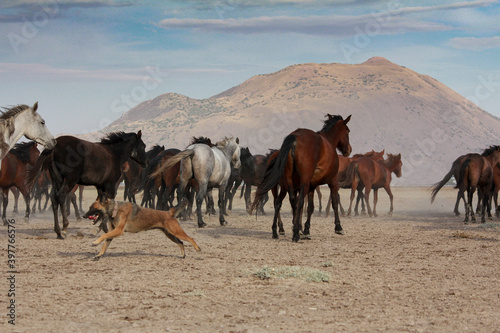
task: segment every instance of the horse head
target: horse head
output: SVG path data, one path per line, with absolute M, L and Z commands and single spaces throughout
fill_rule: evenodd
M 134 140 L 135 140 L 131 154 L 131 159 L 132 159 L 138 163 L 143 167 L 147 166 L 149 161 L 148 160 L 145 149 L 146 145 L 145 144 L 142 140 L 142 132 L 140 129 L 135 136 Z
M 388 153 L 387 163 L 391 171 L 395 174 L 398 179 L 402 176 L 402 166 L 403 164 L 401 158 L 401 154 L 395 155 Z
M 338 115 L 332 116 L 334 115 L 327 114 L 327 119 L 323 128 L 320 132 L 327 136 L 331 137 L 332 142 L 336 142 L 336 148 L 338 148 L 345 157 L 349 156 L 352 152 L 352 148 L 349 141 L 349 133 L 350 131 L 347 125 L 351 118 L 351 114 L 345 119 Z
M 48 129 L 45 124 L 45 120 L 37 113 L 38 103 L 37 101 L 32 107 L 28 107 L 25 113 L 27 117 L 27 121 L 25 122 L 24 135 L 27 138 L 41 144 L 48 149 L 52 149 L 56 146 L 56 141 L 53 136 Z
M 241 166 L 241 162 L 240 157 L 241 153 L 241 149 L 239 145 L 239 138 L 233 139 L 235 138 L 227 138 L 227 137 L 217 143 L 216 146 L 220 149 L 225 153 L 227 157 L 231 159 L 231 164 L 235 169 L 239 169 Z

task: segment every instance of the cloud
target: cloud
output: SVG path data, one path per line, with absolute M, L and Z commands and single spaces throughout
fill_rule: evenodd
M 192 75 L 215 74 L 226 74 L 232 72 L 224 69 L 215 68 L 211 69 L 203 68 L 188 68 L 166 69 L 151 66 L 136 68 L 110 69 L 95 69 L 91 70 L 85 69 L 57 68 L 41 64 L 31 63 L 32 64 L 10 63 L 0 63 L 0 73 L 2 77 L 11 80 L 43 81 L 48 79 L 64 81 L 67 80 L 87 80 L 92 81 L 96 80 L 103 81 L 135 81 L 140 82 L 151 76 L 166 77 L 173 75 Z
M 160 27 L 167 29 L 190 29 L 208 32 L 233 33 L 253 34 L 258 33 L 300 33 L 304 34 L 343 37 L 350 36 L 355 34 L 355 28 L 368 24 L 371 22 L 376 25 L 375 29 L 380 29 L 379 34 L 389 34 L 398 33 L 404 31 L 436 31 L 449 30 L 452 28 L 443 24 L 419 21 L 406 18 L 387 16 L 391 19 L 378 18 L 372 15 L 350 16 L 319 16 L 297 17 L 284 16 L 272 17 L 261 17 L 242 19 L 227 19 L 223 20 L 211 19 L 178 19 L 174 18 L 162 20 L 159 24 Z
M 69 0 L 5 0 L 0 4 L 0 8 L 18 8 L 41 7 L 47 6 L 54 7 L 59 7 L 68 8 L 73 7 L 84 8 L 107 7 L 128 6 L 133 5 L 131 1 L 100 0 L 77 0 L 73 1 Z
M 211 19 L 183 18 L 168 18 L 159 22 L 158 26 L 167 29 L 189 29 L 208 32 L 253 34 L 260 33 L 298 33 L 314 35 L 326 35 L 340 37 L 353 35 L 356 27 L 360 28 L 367 24 L 380 25 L 374 29 L 381 28 L 376 34 L 391 34 L 410 31 L 414 32 L 451 30 L 453 28 L 444 24 L 411 19 L 401 16 L 410 14 L 446 10 L 486 6 L 498 2 L 490 0 L 477 0 L 479 1 L 464 2 L 442 5 L 423 7 L 399 7 L 399 1 L 387 5 L 388 10 L 377 13 L 353 16 L 341 15 L 296 17 L 298 16 L 273 16 L 245 18 Z M 304 0 L 296 0 L 295 3 L 308 3 Z M 279 3 L 284 1 L 268 1 L 266 2 Z M 266 1 L 259 1 L 260 4 Z M 321 1 L 322 4 L 328 1 Z M 319 1 L 311 1 L 317 3 Z
M 478 51 L 487 49 L 491 49 L 500 48 L 500 36 L 495 36 L 493 37 L 485 37 L 481 38 L 471 37 L 459 37 L 450 39 L 449 44 L 452 47 L 458 49 L 462 49 Z

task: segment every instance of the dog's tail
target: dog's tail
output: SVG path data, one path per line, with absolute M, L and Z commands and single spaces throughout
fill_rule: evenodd
M 176 164 L 184 159 L 189 157 L 193 155 L 194 154 L 194 150 L 190 149 L 185 149 L 187 150 L 182 151 L 171 157 L 163 164 L 159 166 L 157 170 L 153 172 L 148 176 L 153 179 L 154 179 L 164 171 L 172 167 Z

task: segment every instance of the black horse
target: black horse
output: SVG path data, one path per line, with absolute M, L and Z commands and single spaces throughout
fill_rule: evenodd
M 98 192 L 98 199 L 115 198 L 117 190 L 117 181 L 121 178 L 121 167 L 130 157 L 144 167 L 147 165 L 145 145 L 141 138 L 142 134 L 140 130 L 138 133 L 113 132 L 109 134 L 98 143 L 93 143 L 71 136 L 62 136 L 57 138 L 57 143 L 54 149 L 43 151 L 29 175 L 28 183 L 31 187 L 37 176 L 43 170 L 49 170 L 52 181 L 51 199 L 54 216 L 54 228 L 58 239 L 65 239 L 69 222 L 65 203 L 68 194 L 76 184 L 95 186 Z M 60 207 L 63 218 L 63 228 L 62 233 L 58 222 L 58 211 Z M 105 232 L 107 227 L 104 223 L 103 227 Z

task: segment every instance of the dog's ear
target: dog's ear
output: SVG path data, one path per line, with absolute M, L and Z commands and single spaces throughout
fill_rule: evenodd
M 177 206 L 170 209 L 170 213 L 172 214 L 172 217 L 176 218 L 186 207 L 188 203 L 188 200 L 185 198 L 183 198 L 179 204 Z

